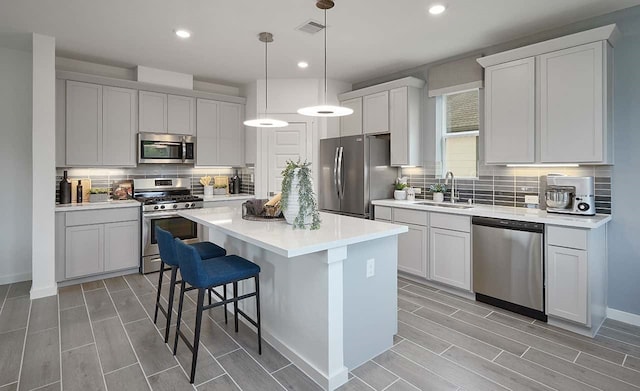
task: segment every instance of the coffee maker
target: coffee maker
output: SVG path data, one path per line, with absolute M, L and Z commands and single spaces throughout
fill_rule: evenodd
M 241 180 L 239 176 L 237 170 L 236 173 L 230 178 L 229 183 L 229 190 L 230 194 L 240 194 L 241 190 Z
M 545 193 L 546 211 L 552 213 L 558 213 L 594 216 L 596 212 L 595 201 L 595 196 L 594 177 L 576 177 L 560 175 L 547 175 L 547 185 Z

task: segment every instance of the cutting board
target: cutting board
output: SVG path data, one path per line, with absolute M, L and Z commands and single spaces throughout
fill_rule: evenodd
M 89 195 L 91 187 L 91 180 L 87 178 L 70 178 L 71 184 L 71 189 L 72 203 L 76 203 L 77 201 L 76 197 L 77 191 L 78 180 L 80 180 L 83 188 L 83 197 L 82 195 L 83 202 L 89 202 Z

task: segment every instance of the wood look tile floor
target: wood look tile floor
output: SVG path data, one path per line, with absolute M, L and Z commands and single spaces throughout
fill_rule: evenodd
M 190 385 L 186 374 L 190 364 L 190 354 L 182 342 L 175 357 L 163 342 L 164 318 L 159 316 L 158 327 L 152 322 L 157 274 L 147 276 L 132 275 L 61 288 L 57 297 L 29 301 L 29 282 L 0 286 L 0 391 L 17 390 L 261 390 L 321 390 L 314 382 L 268 344 L 263 344 L 263 354 L 258 356 L 255 333 L 243 324 L 238 334 L 233 331 L 231 315 L 227 326 L 221 308 L 210 311 L 203 321 L 200 355 L 195 385 Z M 399 278 L 398 283 L 398 331 L 392 348 L 350 372 L 348 381 L 340 390 L 390 390 L 640 390 L 640 328 L 608 319 L 594 340 L 487 305 L 468 300 Z M 184 318 L 187 333 L 193 329 L 194 313 L 193 292 L 189 292 Z

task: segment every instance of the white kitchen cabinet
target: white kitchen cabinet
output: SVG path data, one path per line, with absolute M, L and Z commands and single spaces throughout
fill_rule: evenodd
M 241 105 L 233 103 L 220 102 L 219 105 L 219 121 L 218 158 L 218 164 L 227 166 L 238 167 L 244 166 L 245 138 L 245 129 L 242 123 L 243 113 L 243 109 Z
M 197 118 L 196 122 L 197 130 L 196 157 L 195 166 L 213 166 L 217 165 L 218 159 L 217 154 L 218 150 L 219 130 L 219 102 L 205 99 L 197 99 Z
M 535 58 L 531 57 L 489 67 L 485 71 L 485 77 L 486 81 L 485 94 L 484 159 L 486 164 L 527 163 L 535 163 Z
M 608 151 L 610 147 L 607 137 L 607 106 L 608 102 L 607 79 L 607 59 L 608 43 L 601 41 L 544 54 L 539 57 L 540 69 L 540 129 L 541 163 L 601 163 L 609 160 Z
M 587 306 L 588 292 L 587 288 L 588 276 L 588 262 L 587 251 L 548 245 L 547 247 L 548 265 L 547 277 L 548 303 L 547 314 L 556 316 L 582 324 L 588 324 L 588 310 Z
M 65 167 L 66 163 L 66 84 L 65 80 L 60 79 L 56 79 L 56 106 L 56 162 L 56 167 Z
M 136 166 L 136 134 L 137 106 L 137 90 L 105 86 L 102 87 L 103 94 L 102 141 L 101 139 L 102 159 L 101 164 L 105 166 Z
M 428 277 L 427 250 L 428 246 L 428 228 L 424 226 L 396 222 L 408 227 L 409 231 L 398 236 L 398 270 L 425 278 Z
M 351 108 L 354 112 L 350 115 L 340 117 L 340 137 L 363 134 L 363 108 L 362 97 L 351 98 L 340 102 L 340 105 L 344 107 Z
M 102 117 L 103 103 L 102 86 L 94 84 L 71 81 L 68 81 L 66 87 L 66 153 L 65 166 L 98 166 L 102 164 L 102 138 L 103 124 Z
M 429 234 L 429 279 L 448 285 L 466 290 L 471 290 L 471 246 L 470 233 L 450 230 L 440 228 L 430 227 Z
M 167 95 L 167 132 L 172 134 L 195 135 L 196 106 L 196 102 L 195 98 L 183 96 L 171 95 Z
M 168 133 L 167 118 L 167 112 L 168 98 L 167 94 L 145 91 L 139 91 L 139 132 L 162 133 Z
M 100 224 L 96 225 L 67 227 L 65 233 L 66 237 L 65 248 L 65 278 L 72 278 L 99 273 L 103 271 L 104 265 L 104 226 Z
M 413 87 L 405 86 L 389 90 L 389 112 L 390 152 L 391 166 L 422 166 L 422 153 L 420 131 L 420 89 Z
M 369 95 L 363 96 L 363 134 L 370 134 L 389 133 L 389 91 L 383 91 Z
M 135 255 L 140 254 L 140 229 L 138 221 L 125 221 L 127 222 L 110 223 L 104 225 L 104 271 L 107 272 L 131 268 L 139 267 L 139 257 Z

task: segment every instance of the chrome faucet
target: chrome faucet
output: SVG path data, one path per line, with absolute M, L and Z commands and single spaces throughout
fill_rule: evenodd
M 445 185 L 449 185 L 449 178 L 451 178 L 451 196 L 450 201 L 451 203 L 455 203 L 455 202 L 458 198 L 455 194 L 455 179 L 454 175 L 452 171 L 447 171 L 445 175 Z

